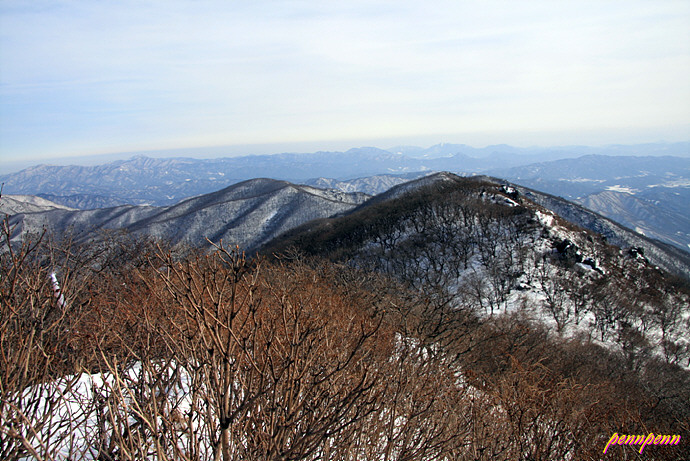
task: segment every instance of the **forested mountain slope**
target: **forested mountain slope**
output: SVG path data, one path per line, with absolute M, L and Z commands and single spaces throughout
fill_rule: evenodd
M 676 278 L 644 257 L 654 245 L 619 247 L 600 235 L 573 224 L 537 202 L 560 198 L 538 195 L 485 178 L 461 178 L 444 172 L 397 187 L 370 200 L 345 216 L 308 223 L 275 240 L 265 251 L 276 253 L 296 250 L 379 272 L 393 277 L 453 308 L 468 310 L 484 315 L 510 311 L 522 311 L 530 317 L 553 325 L 557 331 L 574 335 L 584 333 L 594 340 L 615 346 L 625 353 L 632 366 L 651 353 L 690 368 L 690 342 L 686 332 L 690 326 L 690 299 L 687 292 L 688 277 Z M 641 237 L 634 239 L 605 219 L 599 217 L 595 224 L 626 243 L 648 243 Z M 589 213 L 587 220 L 597 216 L 574 204 L 570 212 Z
M 648 237 L 595 212 L 578 204 L 550 194 L 531 189 L 518 186 L 513 186 L 526 197 L 538 204 L 550 210 L 565 220 L 601 235 L 611 244 L 624 248 L 635 247 L 642 250 L 649 261 L 669 272 L 686 278 L 690 278 L 690 253 L 673 246 L 665 242 Z

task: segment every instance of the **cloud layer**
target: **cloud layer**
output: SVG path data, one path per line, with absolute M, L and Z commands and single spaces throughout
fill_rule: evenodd
M 5 1 L 0 6 L 0 155 L 56 155 L 212 145 L 455 135 L 454 141 L 539 142 L 550 136 L 571 136 L 575 133 L 634 133 L 680 140 L 690 138 L 690 3 L 669 1 L 487 1 L 465 2 L 359 1 L 335 2 L 258 0 L 250 2 L 192 1 Z

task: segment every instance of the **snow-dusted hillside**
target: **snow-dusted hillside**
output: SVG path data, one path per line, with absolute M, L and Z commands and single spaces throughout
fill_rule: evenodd
M 589 195 L 578 201 L 582 205 L 646 236 L 672 243 L 680 247 L 690 248 L 690 216 L 669 210 L 661 205 L 659 200 L 651 201 L 641 196 L 625 191 L 607 190 L 602 192 Z
M 517 167 L 491 170 L 490 174 L 536 190 L 551 194 L 579 203 L 596 212 L 635 230 L 641 231 L 647 236 L 660 239 L 686 251 L 690 242 L 687 217 L 690 213 L 690 160 L 686 153 L 681 156 L 614 156 L 592 155 L 539 163 Z
M 137 234 L 144 234 L 178 243 L 187 243 L 193 245 L 204 245 L 207 238 L 215 242 L 222 239 L 225 243 L 240 246 L 248 251 L 255 249 L 263 243 L 296 226 L 310 220 L 327 217 L 347 211 L 362 203 L 369 196 L 359 193 L 348 194 L 340 191 L 315 189 L 307 186 L 297 186 L 287 182 L 267 179 L 256 179 L 234 185 L 220 191 L 191 198 L 169 207 L 138 206 L 125 206 L 90 210 L 54 209 L 37 209 L 33 212 L 11 213 L 10 223 L 17 226 L 15 237 L 24 232 L 39 232 L 44 228 L 58 236 L 70 234 L 80 242 L 97 237 L 100 232 L 106 230 L 125 230 Z
M 624 248 L 636 247 L 644 249 L 646 258 L 654 264 L 669 272 L 686 278 L 690 277 L 690 253 L 681 250 L 663 242 L 652 239 L 640 233 L 626 227 L 588 209 L 558 197 L 531 189 L 516 186 L 527 198 L 548 209 L 564 219 L 581 227 L 600 234 L 611 244 Z
M 48 211 L 53 210 L 74 210 L 71 208 L 40 197 L 28 195 L 10 195 L 4 194 L 0 199 L 0 214 L 5 215 L 13 215 L 15 214 Z
M 432 173 L 434 172 L 418 172 L 398 175 L 377 175 L 348 180 L 340 180 L 332 178 L 317 178 L 304 182 L 306 184 L 321 188 L 341 190 L 345 192 L 362 192 L 371 195 L 376 195 L 384 192 L 395 186 Z

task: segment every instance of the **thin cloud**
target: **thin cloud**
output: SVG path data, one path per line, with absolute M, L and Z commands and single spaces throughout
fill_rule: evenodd
M 690 6 L 687 2 L 611 1 L 587 2 L 370 2 L 255 1 L 242 4 L 212 1 L 42 2 L 2 2 L 0 14 L 0 155 L 76 154 L 140 146 L 181 147 L 199 145 L 428 136 L 438 133 L 457 133 L 456 141 L 463 142 L 463 133 L 495 133 L 487 142 L 511 142 L 500 136 L 517 131 L 567 133 L 603 130 L 647 130 L 651 137 L 663 132 L 684 140 L 690 120 Z

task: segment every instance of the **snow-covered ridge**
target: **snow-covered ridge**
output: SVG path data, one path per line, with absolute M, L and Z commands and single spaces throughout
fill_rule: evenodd
M 88 210 L 76 210 L 65 207 L 24 207 L 22 213 L 9 213 L 11 225 L 17 225 L 15 239 L 25 232 L 40 232 L 44 228 L 58 236 L 72 232 L 77 241 L 86 241 L 98 237 L 101 231 L 109 229 L 121 229 L 136 234 L 144 234 L 178 243 L 204 245 L 207 238 L 215 242 L 222 240 L 229 244 L 236 244 L 250 252 L 265 242 L 303 223 L 314 219 L 327 217 L 350 210 L 362 203 L 368 198 L 367 194 L 318 189 L 308 186 L 297 186 L 287 182 L 268 179 L 257 179 L 239 183 L 216 192 L 193 197 L 168 207 L 141 206 L 125 206 Z M 39 197 L 36 203 L 45 203 Z
M 0 213 L 10 215 L 22 213 L 26 213 L 56 210 L 66 210 L 70 211 L 74 209 L 51 201 L 40 197 L 29 195 L 11 195 L 3 194 L 0 200 Z

